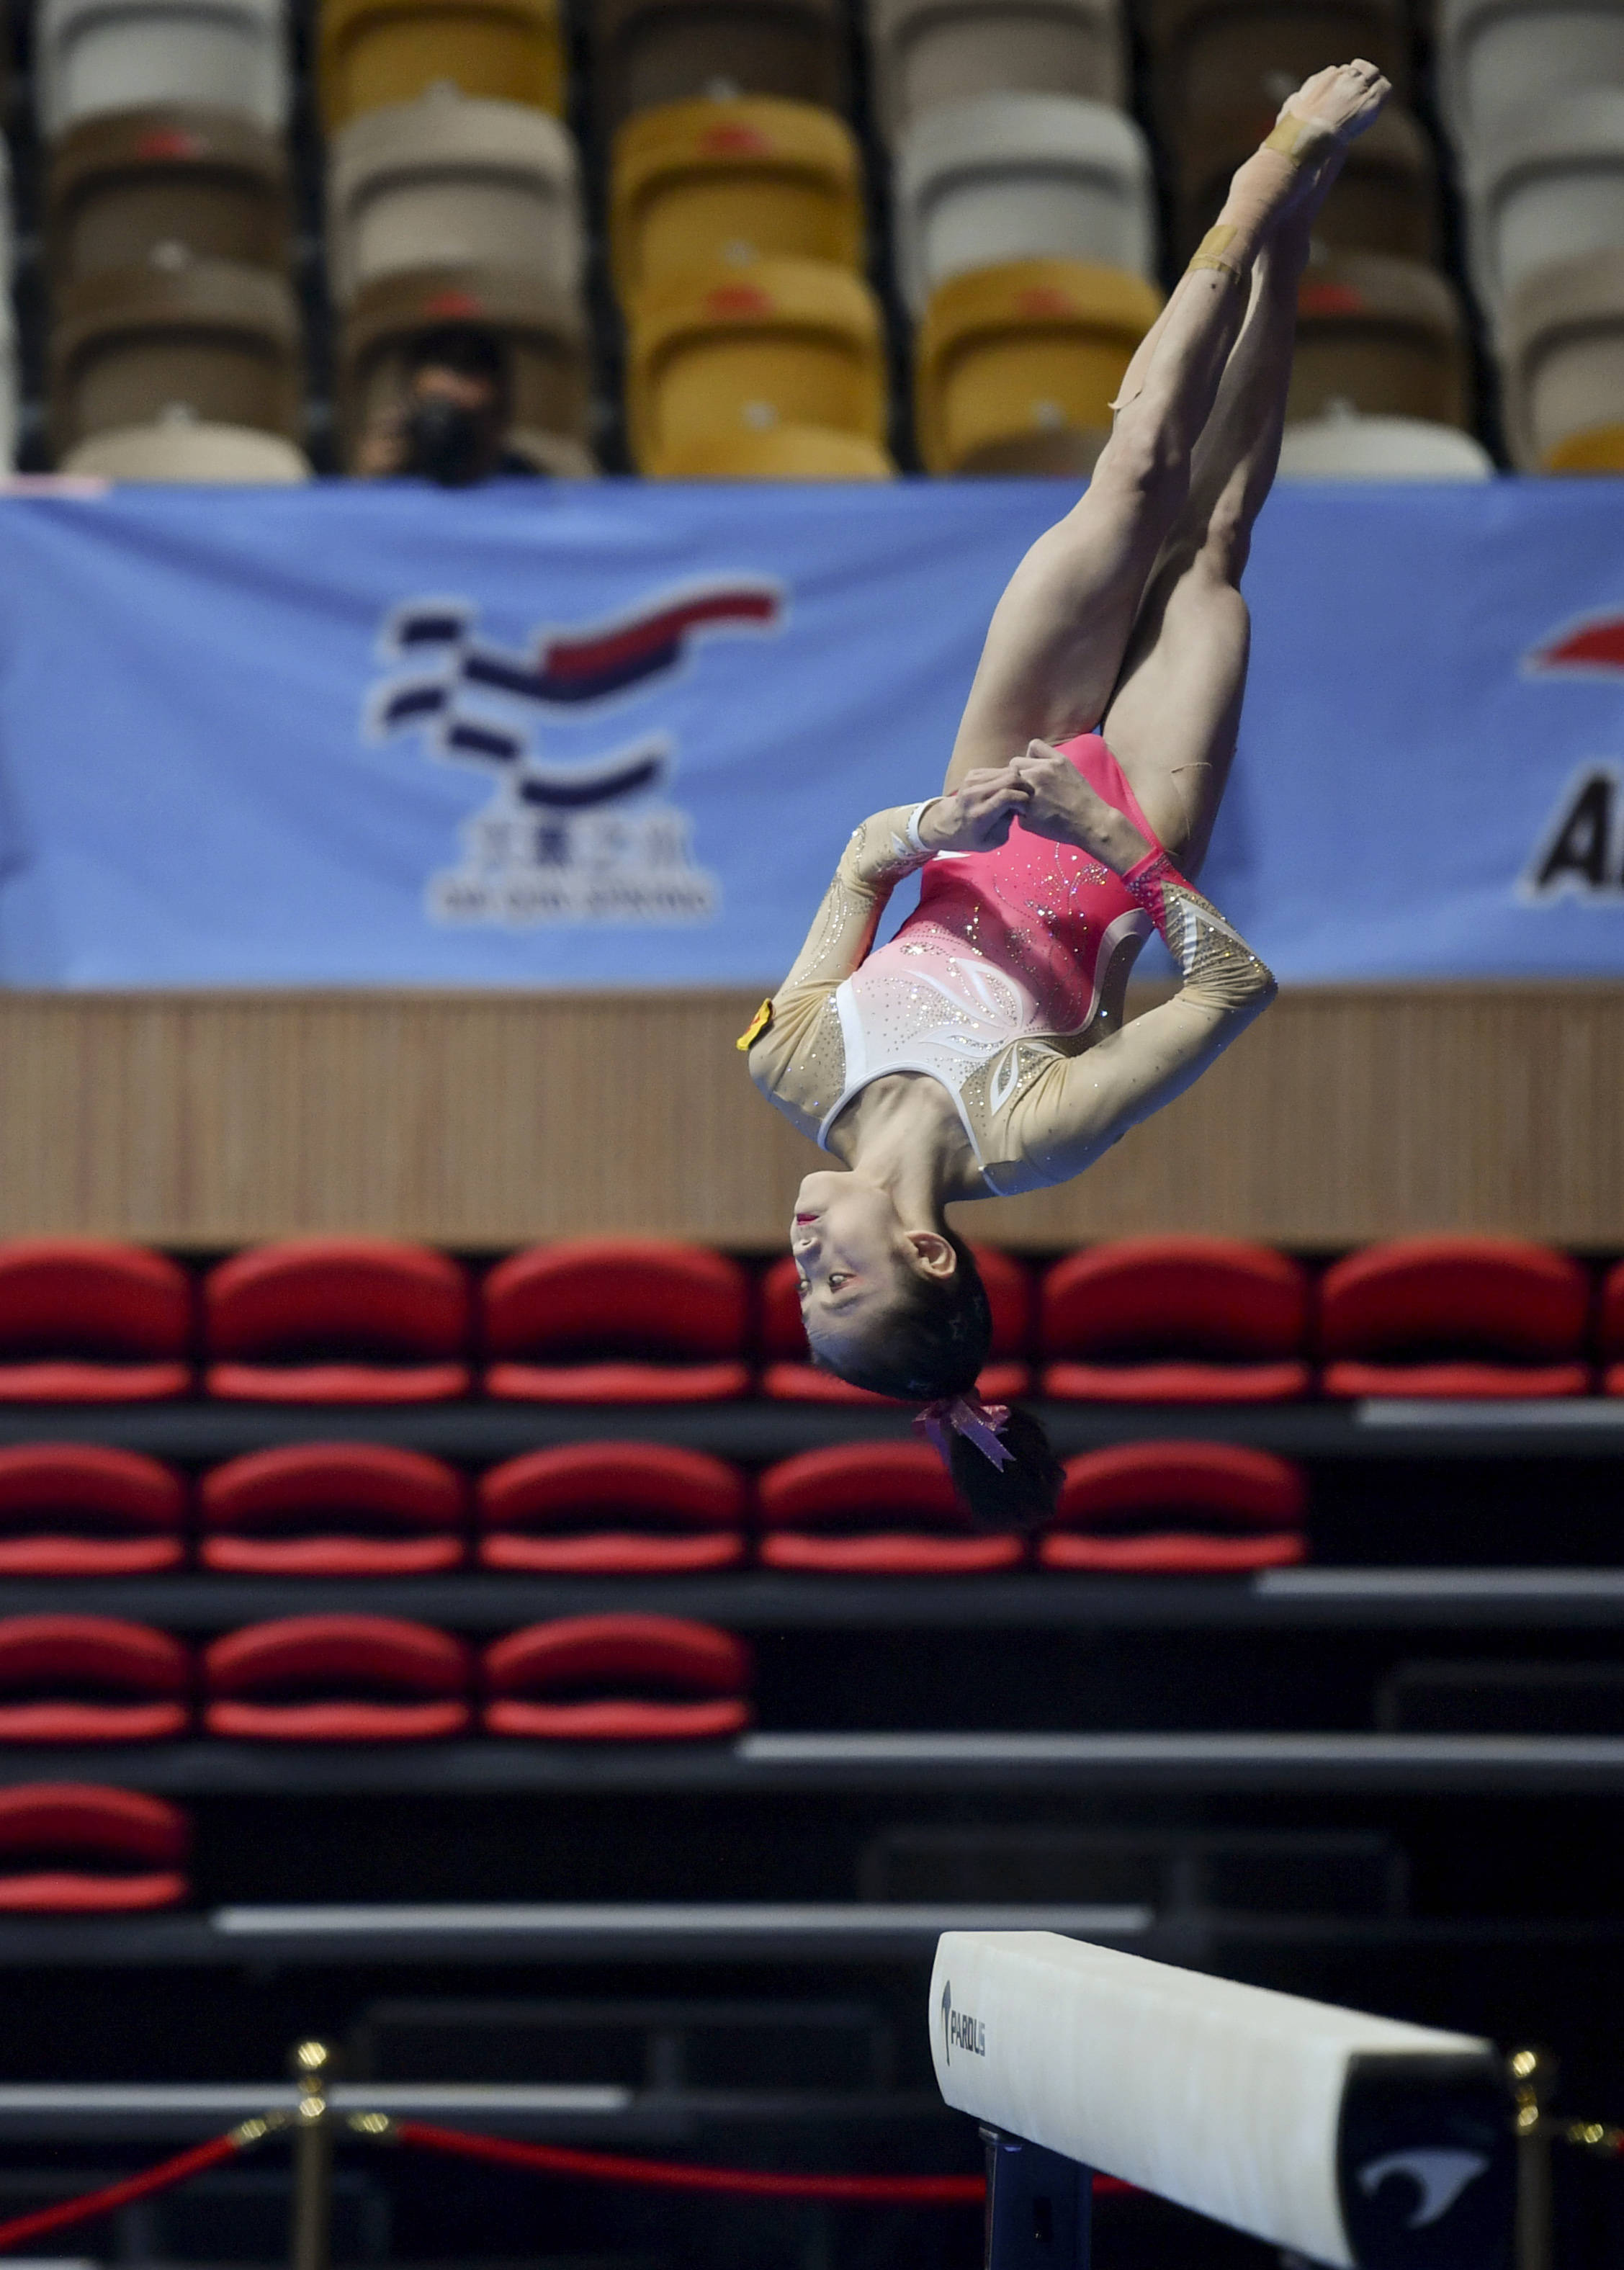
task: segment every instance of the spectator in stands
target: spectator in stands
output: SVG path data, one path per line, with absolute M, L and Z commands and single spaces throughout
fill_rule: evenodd
M 1079 1174 L 1133 1125 L 1189 1087 L 1273 998 L 1271 973 L 1178 870 L 1199 869 L 1235 750 L 1250 632 L 1239 581 L 1278 461 L 1309 229 L 1350 143 L 1380 113 L 1389 85 L 1363 62 L 1318 73 L 1285 104 L 1274 130 L 1236 174 L 1221 214 L 1124 375 L 1113 431 L 1082 501 L 1022 561 L 996 610 L 940 796 L 873 816 L 856 828 L 795 969 L 744 1037 L 753 1077 L 785 1114 L 843 1163 L 802 1183 L 790 1233 L 813 1359 L 861 1387 L 915 1400 L 965 1502 L 990 1525 L 1035 1522 L 1053 1510 L 1061 1472 L 1035 1419 L 979 1401 L 975 1385 L 990 1343 L 990 1308 L 968 1248 L 945 1224 L 948 1203 L 1031 1191 Z M 1127 969 L 1154 924 L 1184 979 L 1174 998 L 1124 1024 Z M 870 951 L 892 886 L 923 867 L 920 907 L 886 946 Z
M 469 486 L 498 477 L 535 477 L 537 467 L 505 446 L 512 418 L 512 383 L 502 344 L 493 332 L 477 325 L 447 324 L 421 334 L 411 354 L 404 397 L 376 415 L 360 441 L 356 471 L 365 478 L 418 477 L 447 487 Z

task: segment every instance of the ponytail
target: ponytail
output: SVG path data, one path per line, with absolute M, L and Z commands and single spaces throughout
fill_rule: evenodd
M 909 1277 L 902 1300 L 888 1312 L 879 1344 L 832 1365 L 826 1357 L 817 1360 L 851 1384 L 896 1400 L 922 1400 L 928 1405 L 975 1396 L 975 1381 L 987 1359 L 991 1341 L 991 1312 L 983 1281 L 968 1245 L 947 1230 L 958 1265 L 952 1278 Z M 1051 1517 L 1064 1475 L 1039 1421 L 1017 1408 L 997 1417 L 995 1455 L 975 1437 L 990 1432 L 990 1423 L 968 1434 L 941 1422 L 927 1428 L 949 1469 L 956 1495 L 980 1528 L 1002 1531 L 1037 1527 Z

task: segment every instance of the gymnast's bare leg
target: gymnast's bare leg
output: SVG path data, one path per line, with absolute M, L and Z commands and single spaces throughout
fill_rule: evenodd
M 968 772 L 1010 764 L 1035 739 L 1054 743 L 1098 725 L 1121 677 L 1149 583 L 1192 501 L 1199 443 L 1217 406 L 1232 353 L 1250 315 L 1251 272 L 1267 241 L 1294 209 L 1312 198 L 1326 162 L 1376 115 L 1390 90 L 1374 64 L 1360 62 L 1316 73 L 1287 105 L 1280 129 L 1236 174 L 1220 220 L 1131 361 L 1121 389 L 1112 433 L 1079 506 L 1034 545 L 1015 572 L 994 613 L 944 784 L 951 793 Z
M 1194 450 L 1188 498 L 1146 590 L 1117 685 L 1107 703 L 1101 730 L 1174 864 L 1192 877 L 1200 868 L 1234 754 L 1249 657 L 1250 615 L 1240 589 L 1255 522 L 1272 484 L 1278 463 L 1291 370 L 1299 280 L 1308 260 L 1312 224 L 1341 166 L 1339 150 L 1326 159 L 1309 193 L 1269 231 L 1253 266 L 1250 301 L 1239 338 L 1226 367 L 1212 413 Z

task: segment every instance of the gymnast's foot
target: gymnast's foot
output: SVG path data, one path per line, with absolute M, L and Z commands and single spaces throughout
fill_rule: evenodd
M 1264 146 L 1287 155 L 1299 169 L 1300 188 L 1283 210 L 1326 190 L 1350 143 L 1372 124 L 1391 93 L 1390 84 L 1375 64 L 1357 59 L 1349 64 L 1331 66 L 1315 74 L 1283 104 L 1275 127 Z

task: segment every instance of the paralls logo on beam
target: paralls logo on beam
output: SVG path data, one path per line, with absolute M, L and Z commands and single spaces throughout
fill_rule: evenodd
M 1548 816 L 1516 888 L 1518 898 L 1531 905 L 1547 905 L 1566 898 L 1615 910 L 1624 904 L 1624 768 L 1612 760 L 1599 759 L 1578 765 L 1569 775 Z M 1610 680 L 1624 691 L 1624 613 L 1613 612 L 1573 623 L 1524 657 L 1524 675 L 1539 679 Z
M 941 2002 L 945 2061 L 951 2065 L 953 2051 L 985 2057 L 985 2025 L 968 2014 L 955 2010 L 953 2006 L 951 1980 L 945 1982 Z
M 537 739 L 549 727 L 576 726 L 670 684 L 701 642 L 718 635 L 775 633 L 783 620 L 785 592 L 773 579 L 741 575 L 664 589 L 611 619 L 566 630 L 542 627 L 517 653 L 478 637 L 478 610 L 463 599 L 416 598 L 392 609 L 382 625 L 378 651 L 388 674 L 367 696 L 361 731 L 368 740 L 419 731 L 434 760 L 481 768 L 493 783 L 492 800 L 463 826 L 463 864 L 430 877 L 426 899 L 430 919 L 445 924 L 498 924 L 512 927 L 592 922 L 670 924 L 708 920 L 717 909 L 715 878 L 692 861 L 690 816 L 664 798 L 678 754 L 674 736 L 656 729 L 582 757 L 543 751 Z

